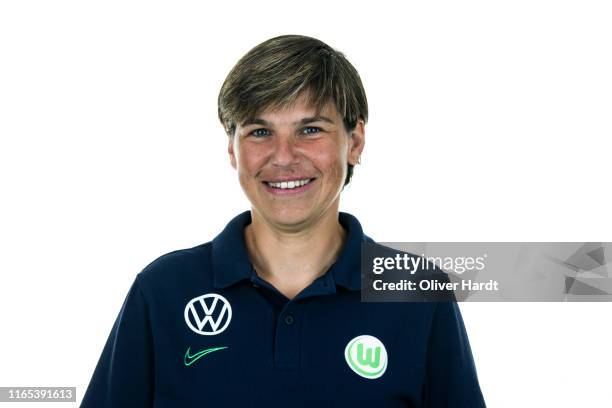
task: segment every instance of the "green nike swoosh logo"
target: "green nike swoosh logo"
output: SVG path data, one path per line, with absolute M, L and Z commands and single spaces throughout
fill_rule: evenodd
M 220 350 L 228 348 L 229 347 L 214 347 L 202 350 L 193 355 L 190 355 L 190 347 L 188 347 L 184 357 L 184 362 L 185 366 L 189 366 L 204 356 L 210 353 Z

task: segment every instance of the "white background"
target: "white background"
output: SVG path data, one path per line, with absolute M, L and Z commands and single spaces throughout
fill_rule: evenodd
M 226 155 L 226 137 L 216 115 L 216 99 L 223 80 L 236 61 L 253 46 L 273 36 L 292 33 L 315 36 L 345 53 L 361 74 L 368 95 L 371 117 L 366 129 L 366 149 L 350 186 L 343 193 L 341 209 L 358 216 L 367 234 L 380 241 L 612 241 L 610 205 L 610 148 L 612 100 L 611 8 L 604 1 L 505 1 L 401 2 L 264 1 L 238 2 L 24 1 L 0 3 L 0 332 L 0 386 L 76 386 L 80 401 L 134 275 L 160 254 L 210 241 L 236 213 L 249 208 Z M 611 303 L 461 304 L 482 386 L 489 407 L 612 407 Z

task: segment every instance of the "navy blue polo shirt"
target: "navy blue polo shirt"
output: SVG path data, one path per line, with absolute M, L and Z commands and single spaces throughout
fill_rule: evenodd
M 329 270 L 291 300 L 256 274 L 248 257 L 242 230 L 252 221 L 248 211 L 236 216 L 213 241 L 190 248 L 171 252 L 156 259 L 137 275 L 112 329 L 83 400 L 81 407 L 154 407 L 158 408 L 205 407 L 485 407 L 468 340 L 458 306 L 455 302 L 389 303 L 361 303 L 360 298 L 360 250 L 362 241 L 373 241 L 364 234 L 358 220 L 350 214 L 339 212 L 339 221 L 347 232 L 347 238 L 338 258 Z

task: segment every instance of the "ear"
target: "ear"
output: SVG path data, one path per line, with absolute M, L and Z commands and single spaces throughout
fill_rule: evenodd
M 237 169 L 236 159 L 235 155 L 234 146 L 234 142 L 235 136 L 231 135 L 232 136 L 228 136 L 228 153 L 230 158 L 230 162 L 233 168 Z
M 354 166 L 358 162 L 364 148 L 365 142 L 365 125 L 364 121 L 360 119 L 357 123 L 355 127 L 351 132 L 349 142 L 348 163 Z

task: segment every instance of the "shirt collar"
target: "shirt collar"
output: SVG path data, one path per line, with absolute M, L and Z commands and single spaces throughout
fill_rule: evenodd
M 214 277 L 214 287 L 219 288 L 224 288 L 244 279 L 250 279 L 254 272 L 248 256 L 244 235 L 244 228 L 251 223 L 251 211 L 245 211 L 232 219 L 220 234 L 216 236 L 212 242 L 212 266 Z M 337 260 L 326 273 L 333 282 L 350 290 L 360 290 L 361 284 L 360 264 L 361 256 L 361 242 L 374 242 L 371 238 L 365 235 L 357 218 L 347 213 L 339 212 L 339 222 L 347 231 L 346 241 Z

